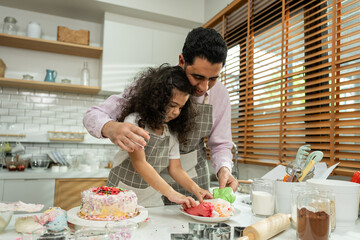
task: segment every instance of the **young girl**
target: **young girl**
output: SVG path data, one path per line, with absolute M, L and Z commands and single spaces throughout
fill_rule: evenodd
M 193 88 L 189 82 L 182 68 L 178 66 L 172 67 L 167 65 L 163 65 L 158 68 L 150 68 L 146 71 L 142 73 L 139 79 L 125 91 L 124 96 L 127 100 L 125 104 L 122 104 L 121 113 L 117 120 L 138 125 L 148 131 L 150 135 L 150 139 L 143 151 L 136 150 L 130 153 L 120 150 L 115 157 L 114 164 L 115 167 L 111 169 L 108 179 L 107 185 L 120 187 L 129 190 L 133 190 L 137 195 L 139 205 L 147 207 L 163 205 L 162 195 L 166 196 L 171 202 L 186 205 L 186 207 L 193 207 L 197 205 L 193 198 L 176 192 L 159 174 L 167 169 L 171 177 L 188 191 L 194 194 L 201 203 L 204 198 L 213 198 L 211 194 L 206 190 L 199 187 L 187 174 L 181 167 L 179 147 L 179 143 L 186 143 L 187 136 L 194 125 L 193 120 L 196 114 L 195 104 L 190 96 L 193 92 Z

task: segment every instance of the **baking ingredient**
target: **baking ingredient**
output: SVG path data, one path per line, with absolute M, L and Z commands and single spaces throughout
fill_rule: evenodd
M 220 188 L 215 188 L 213 191 L 213 195 L 215 199 L 219 199 L 217 198 L 223 199 L 231 203 L 235 202 L 236 196 L 231 187 L 224 187 L 226 188 L 218 189 Z
M 252 210 L 253 214 L 257 215 L 268 216 L 273 215 L 274 211 L 275 201 L 274 196 L 270 193 L 263 191 L 252 191 Z
M 194 207 L 184 209 L 185 212 L 191 215 L 198 216 L 209 217 L 213 217 L 213 210 L 215 209 L 212 203 L 208 202 L 203 202 L 198 205 Z
M 36 216 L 28 216 L 26 217 L 18 217 L 16 220 L 15 225 L 15 229 L 17 232 L 26 233 L 31 233 L 36 230 L 43 229 L 44 229 L 43 225 L 40 224 L 35 217 Z
M 233 213 L 233 209 L 231 205 L 228 201 L 221 199 L 205 199 L 204 201 L 195 207 L 184 209 L 184 211 L 192 215 L 198 216 L 209 217 L 230 217 Z
M 255 223 L 245 228 L 243 232 L 243 236 L 250 240 L 264 240 L 268 239 L 285 230 L 289 228 L 290 224 L 290 215 L 285 214 L 281 213 L 279 213 L 272 216 Z
M 41 215 L 39 219 L 39 223 L 48 227 L 52 230 L 57 231 L 64 229 L 64 227 L 67 227 L 67 216 L 66 211 L 58 207 L 54 207 L 47 210 Z
M 313 212 L 305 208 L 300 208 L 302 209 L 298 209 L 297 218 L 297 231 L 299 239 L 304 240 L 325 240 L 329 239 L 330 215 L 323 211 Z

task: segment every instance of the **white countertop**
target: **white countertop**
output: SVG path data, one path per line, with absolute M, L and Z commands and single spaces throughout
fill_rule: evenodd
M 181 213 L 177 204 L 172 206 L 167 206 L 151 208 L 147 208 L 149 220 L 147 222 L 141 223 L 139 228 L 135 232 L 133 239 L 162 240 L 171 240 L 171 233 L 188 233 L 189 231 L 188 222 L 199 222 Z M 233 227 L 236 226 L 247 226 L 255 222 L 261 220 L 253 216 L 249 205 L 241 203 L 239 197 L 234 204 L 234 205 L 239 211 L 227 221 L 225 223 Z M 360 239 L 360 220 L 359 218 L 353 227 L 345 228 L 341 228 L 337 227 L 331 235 L 331 240 L 349 240 Z M 4 233 L 0 234 L 0 240 L 14 240 L 17 238 L 22 237 L 18 234 L 14 231 L 14 223 L 17 216 L 15 215 Z M 289 240 L 296 239 L 296 232 L 291 226 L 290 228 L 271 239 L 280 240 Z
M 0 180 L 19 179 L 50 179 L 73 178 L 107 178 L 109 174 L 110 169 L 105 168 L 101 168 L 95 171 L 87 172 L 76 170 L 70 169 L 66 172 L 53 172 L 52 173 L 50 169 L 44 171 L 38 172 L 40 171 L 35 171 L 32 169 L 25 169 L 25 171 L 21 172 L 17 171 L 11 172 L 6 169 L 0 169 Z

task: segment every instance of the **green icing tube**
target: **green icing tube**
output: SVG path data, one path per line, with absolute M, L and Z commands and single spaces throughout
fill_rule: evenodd
M 220 188 L 213 189 L 213 195 L 215 199 L 216 199 L 220 198 L 229 202 L 232 203 L 235 201 L 236 197 L 236 196 L 231 187 L 224 187 L 226 188 L 218 189 Z

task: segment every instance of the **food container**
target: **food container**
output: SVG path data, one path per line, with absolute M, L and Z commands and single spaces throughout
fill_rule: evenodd
M 306 193 L 299 194 L 297 198 L 297 239 L 300 240 L 318 239 L 327 240 L 329 239 L 331 231 L 330 210 L 330 199 L 326 196 L 322 194 L 318 194 L 315 192 L 304 192 Z
M 59 226 L 55 227 L 47 226 L 48 227 L 43 227 L 39 229 L 34 230 L 32 233 L 22 233 L 22 239 L 25 240 L 35 239 L 38 240 L 61 240 L 74 239 L 70 237 L 71 230 L 67 227 Z
M 346 181 L 325 179 L 309 179 L 306 183 L 320 190 L 329 190 L 334 192 L 335 196 L 335 209 L 336 223 L 336 227 L 349 227 L 354 225 L 358 217 L 359 203 L 359 198 L 360 184 L 355 183 Z
M 127 220 L 123 220 L 125 221 L 116 221 L 107 223 L 105 227 L 109 236 L 110 239 L 125 239 L 129 240 L 133 238 L 134 232 L 137 228 L 138 227 L 137 223 Z
M 16 26 L 17 21 L 14 17 L 8 16 L 4 18 L 3 29 L 3 33 L 16 35 L 17 31 L 17 24 Z
M 9 223 L 12 217 L 13 213 L 13 211 L 0 211 L 0 233 L 1 233 L 5 230 Z
M 69 79 L 63 79 L 62 78 L 61 83 L 67 84 L 71 84 L 71 80 Z
M 50 161 L 48 158 L 47 154 L 42 154 L 44 155 L 34 155 L 32 159 L 30 161 L 30 165 L 33 170 L 38 171 L 44 171 L 49 167 Z
M 6 158 L 5 156 L 5 161 L 7 169 L 10 171 L 16 171 L 16 158 L 12 156 L 7 156 Z
M 33 80 L 34 78 L 32 75 L 26 74 L 22 76 L 24 77 L 21 79 L 26 80 Z

